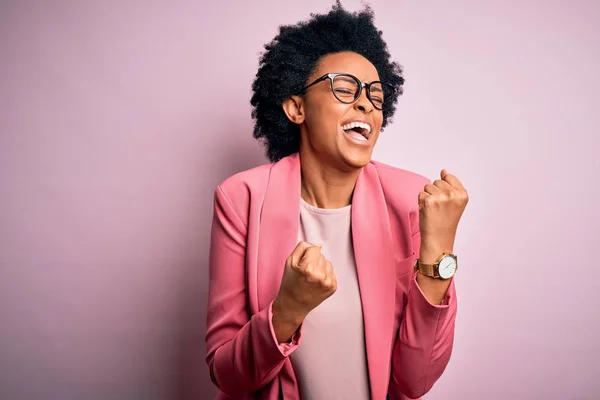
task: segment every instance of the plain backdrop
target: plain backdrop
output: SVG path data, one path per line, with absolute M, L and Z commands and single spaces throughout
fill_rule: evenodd
M 210 399 L 215 393 L 206 368 L 204 342 L 207 287 L 207 257 L 215 185 L 232 174 L 266 162 L 259 144 L 253 139 L 249 100 L 260 53 L 282 24 L 291 24 L 330 9 L 333 1 L 138 1 L 15 1 L 0 2 L 0 394 L 3 399 Z M 461 265 L 456 279 L 459 303 L 455 348 L 449 367 L 426 399 L 600 399 L 600 263 L 598 257 L 600 233 L 600 105 L 600 1 L 396 1 L 370 1 L 394 59 L 405 67 L 406 86 L 393 124 L 383 132 L 373 158 L 435 178 L 443 167 L 459 176 L 472 197 L 459 229 L 456 249 Z M 360 10 L 360 1 L 343 1 L 349 10 Z

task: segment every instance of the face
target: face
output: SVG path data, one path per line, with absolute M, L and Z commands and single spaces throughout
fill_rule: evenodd
M 303 158 L 314 159 L 345 171 L 358 169 L 367 165 L 371 159 L 373 148 L 378 138 L 383 120 L 383 114 L 381 110 L 376 109 L 367 96 L 367 91 L 364 87 L 359 99 L 355 102 L 348 104 L 338 101 L 332 92 L 330 79 L 326 79 L 308 88 L 302 96 L 293 96 L 284 103 L 284 109 L 290 120 L 300 125 L 301 137 L 301 153 Z M 351 52 L 329 54 L 324 57 L 306 83 L 310 83 L 327 73 L 348 73 L 367 83 L 379 80 L 379 76 L 373 64 L 361 55 Z M 372 97 L 379 96 L 373 89 Z

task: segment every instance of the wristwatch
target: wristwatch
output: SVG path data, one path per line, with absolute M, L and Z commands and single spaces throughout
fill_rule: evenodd
M 453 254 L 444 253 L 435 264 L 424 264 L 417 259 L 414 266 L 415 272 L 417 271 L 424 275 L 432 278 L 446 280 L 452 278 L 455 274 L 458 267 L 457 262 L 457 256 Z

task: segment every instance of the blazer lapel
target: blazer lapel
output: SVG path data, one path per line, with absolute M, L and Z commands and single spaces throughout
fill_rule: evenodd
M 301 175 L 299 156 L 295 154 L 281 160 L 272 166 L 260 215 L 256 277 L 258 308 L 260 310 L 267 306 L 277 295 L 283 273 L 285 262 L 297 243 L 299 222 L 301 187 Z
M 392 254 L 391 231 L 384 193 L 375 167 L 371 163 L 361 171 L 354 191 L 352 203 L 352 229 L 354 249 L 363 312 L 367 358 L 372 399 L 384 399 L 387 392 L 387 378 L 390 374 L 390 356 L 394 322 L 395 293 L 396 279 Z

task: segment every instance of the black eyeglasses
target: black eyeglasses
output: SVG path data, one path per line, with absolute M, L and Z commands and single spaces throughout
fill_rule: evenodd
M 367 97 L 376 109 L 382 110 L 385 100 L 395 93 L 395 89 L 392 85 L 379 81 L 374 81 L 369 83 L 363 82 L 351 74 L 343 73 L 329 73 L 322 76 L 306 86 L 302 89 L 301 93 L 304 93 L 307 89 L 316 84 L 327 79 L 330 79 L 331 89 L 333 94 L 338 101 L 347 104 L 353 103 L 359 99 L 361 95 L 363 87 L 367 90 Z

